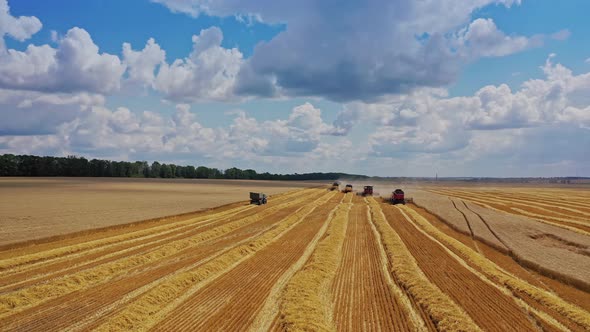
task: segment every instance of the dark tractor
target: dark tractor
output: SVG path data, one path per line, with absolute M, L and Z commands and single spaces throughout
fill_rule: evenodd
M 262 193 L 260 193 L 250 192 L 250 204 L 255 204 L 259 205 L 266 204 L 267 202 L 267 198 L 266 194 Z

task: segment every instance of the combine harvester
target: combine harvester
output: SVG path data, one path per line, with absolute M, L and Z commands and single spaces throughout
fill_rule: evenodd
M 410 202 L 410 204 L 413 200 L 411 198 L 407 198 L 406 200 L 404 192 L 402 189 L 395 189 L 397 190 L 393 191 L 390 200 L 391 204 L 406 204 L 406 202 Z
M 379 196 L 379 193 L 375 192 L 374 193 L 373 186 L 364 186 L 363 191 L 361 192 L 357 192 L 357 195 L 364 196 L 362 197 L 371 196 Z
M 353 190 L 353 186 L 351 184 L 347 184 L 342 192 L 345 193 L 352 192 Z
M 329 188 L 330 191 L 339 190 L 339 187 L 340 183 L 336 181 L 336 182 L 333 183 Z
M 250 204 L 255 204 L 259 205 L 266 204 L 267 202 L 267 198 L 266 194 L 262 193 L 250 192 Z

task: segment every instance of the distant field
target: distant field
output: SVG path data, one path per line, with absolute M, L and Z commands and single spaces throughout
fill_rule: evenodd
M 311 185 L 305 183 L 273 181 L 230 180 L 138 179 L 97 178 L 0 178 L 0 245 L 126 223 L 201 210 L 234 202 L 248 200 L 248 191 L 262 191 L 271 195 Z

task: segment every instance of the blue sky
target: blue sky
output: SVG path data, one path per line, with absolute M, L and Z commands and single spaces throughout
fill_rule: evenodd
M 547 0 L 488 0 L 475 5 L 456 0 L 415 2 L 409 1 L 333 2 L 256 0 L 244 3 L 226 0 L 208 4 L 203 0 L 53 1 L 0 1 L 0 37 L 0 114 L 5 120 L 0 126 L 0 153 L 75 154 L 101 158 L 154 160 L 225 168 L 233 166 L 276 172 L 338 171 L 376 175 L 430 176 L 437 171 L 442 176 L 547 176 L 590 175 L 590 152 L 590 131 L 590 26 L 584 14 L 590 11 L 590 2 L 575 0 L 557 4 Z
M 453 86 L 451 90 L 454 94 L 463 95 L 471 94 L 480 87 L 487 84 L 495 84 L 508 83 L 512 86 L 517 87 L 527 79 L 542 77 L 542 72 L 538 69 L 549 53 L 555 53 L 559 55 L 560 61 L 576 72 L 586 72 L 589 64 L 584 62 L 590 53 L 590 26 L 588 22 L 586 13 L 590 12 L 590 2 L 581 0 L 563 1 L 556 5 L 555 1 L 542 0 L 538 1 L 523 1 L 521 5 L 512 7 L 508 9 L 503 6 L 490 6 L 475 13 L 473 17 L 480 17 L 493 18 L 497 25 L 507 34 L 533 35 L 542 33 L 549 34 L 566 28 L 571 34 L 566 42 L 555 40 L 547 41 L 544 46 L 508 56 L 497 58 L 481 59 L 465 68 L 462 76 Z

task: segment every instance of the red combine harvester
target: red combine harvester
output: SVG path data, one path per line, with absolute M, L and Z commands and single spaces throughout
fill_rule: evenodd
M 360 194 L 363 196 L 373 196 L 373 186 L 364 186 L 363 192 Z
M 396 190 L 392 192 L 391 201 L 392 204 L 405 204 L 406 202 L 403 190 L 399 189 L 396 189 Z

